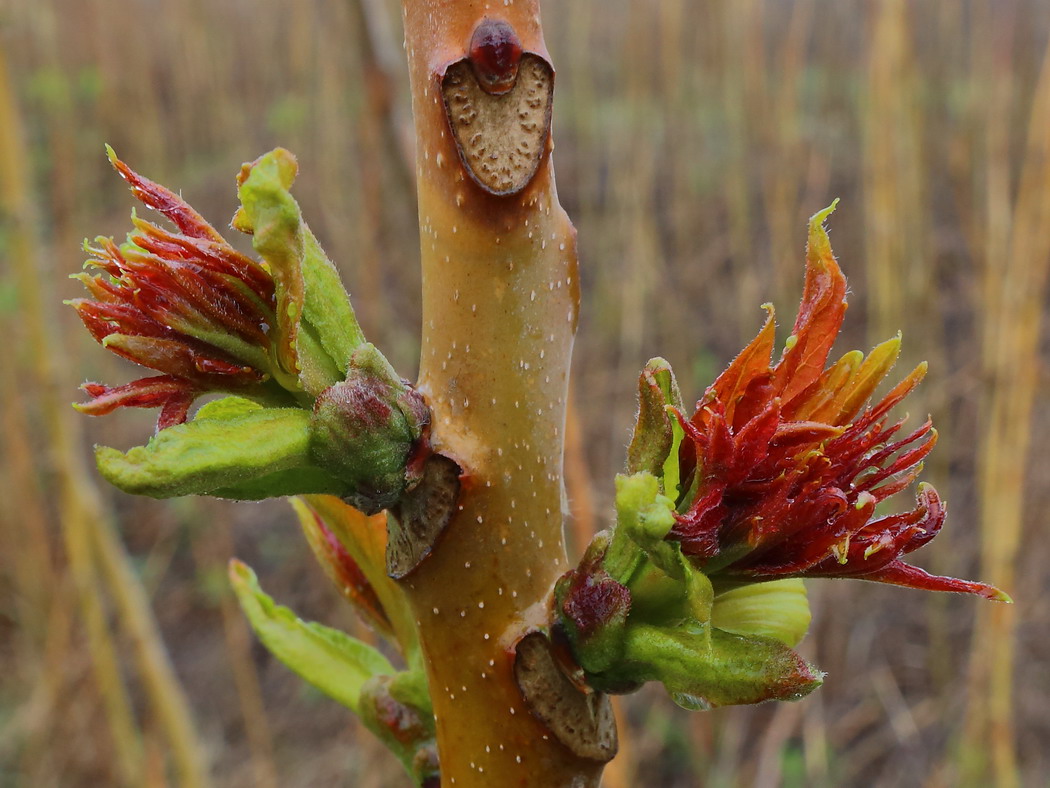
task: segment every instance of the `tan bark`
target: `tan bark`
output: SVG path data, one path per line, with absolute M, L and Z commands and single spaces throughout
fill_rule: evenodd
M 563 536 L 562 464 L 568 372 L 579 303 L 575 232 L 557 200 L 548 137 L 537 170 L 523 190 L 497 197 L 479 186 L 462 164 L 447 115 L 440 82 L 446 68 L 466 56 L 474 27 L 485 15 L 511 24 L 526 51 L 549 61 L 543 42 L 536 0 L 488 4 L 463 0 L 405 0 L 403 7 L 416 129 L 416 151 L 423 278 L 423 339 L 419 386 L 432 408 L 434 449 L 456 460 L 463 470 L 463 484 L 455 513 L 430 555 L 402 581 L 414 607 L 423 641 L 437 724 L 443 786 L 526 786 L 597 785 L 601 764 L 575 755 L 531 714 L 513 678 L 514 648 L 520 637 L 543 622 L 553 583 L 567 568 Z

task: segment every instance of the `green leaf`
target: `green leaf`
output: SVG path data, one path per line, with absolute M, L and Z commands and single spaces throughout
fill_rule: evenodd
M 394 674 L 394 668 L 382 654 L 372 647 L 337 630 L 297 618 L 289 608 L 278 605 L 259 588 L 255 573 L 246 565 L 233 559 L 229 566 L 229 577 L 240 604 L 258 637 L 272 654 L 303 679 L 330 697 L 356 712 L 360 711 L 361 690 L 369 680 L 376 676 Z
M 251 501 L 306 494 L 329 494 L 336 495 L 345 494 L 347 485 L 323 469 L 310 466 L 303 466 L 275 472 L 216 488 L 205 494 L 214 497 L 235 500 Z
M 254 248 L 270 267 L 275 280 L 277 297 L 277 360 L 285 373 L 297 377 L 305 390 L 315 395 L 346 375 L 352 352 L 365 340 L 337 271 L 302 218 L 300 208 L 289 192 L 297 172 L 297 164 L 291 152 L 278 148 L 243 168 L 239 181 L 239 195 L 242 205 L 233 222 L 236 228 L 252 234 Z
M 714 599 L 711 622 L 720 629 L 742 635 L 757 635 L 774 639 L 790 647 L 797 646 L 808 630 L 811 618 L 805 585 L 802 580 L 793 578 L 759 583 L 752 583 L 717 594 Z
M 124 453 L 109 447 L 96 447 L 96 461 L 103 477 L 126 492 L 160 498 L 197 494 L 252 500 L 294 493 L 341 493 L 345 488 L 328 473 L 310 462 L 310 411 L 297 408 L 265 408 L 245 398 L 229 397 L 204 406 L 193 421 L 162 430 L 145 446 L 135 447 Z
M 335 362 L 340 372 L 346 375 L 352 354 L 366 341 L 337 271 L 308 226 L 304 223 L 304 255 L 302 269 L 306 287 L 306 297 L 303 316 L 305 321 L 316 334 L 323 348 Z
M 678 448 L 684 435 L 682 428 L 672 413 L 668 412 L 667 407 L 682 408 L 682 398 L 672 369 L 667 361 L 661 358 L 654 358 L 647 363 L 639 378 L 639 409 L 633 434 L 627 453 L 627 471 L 632 474 L 642 471 L 648 472 L 661 479 L 663 493 L 677 501 L 679 491 Z
M 255 413 L 264 408 L 260 404 L 248 398 L 235 396 L 228 396 L 206 403 L 198 409 L 193 421 L 198 422 L 211 419 L 220 420 L 227 420 Z
M 821 685 L 823 674 L 811 667 L 796 653 L 778 641 L 755 636 L 747 637 L 710 628 L 697 622 L 666 628 L 641 624 L 628 626 L 622 659 L 615 669 L 597 677 L 588 676 L 589 683 L 596 688 L 624 686 L 654 680 L 662 682 L 677 704 L 689 709 L 697 710 L 729 705 L 751 704 L 771 700 L 798 700 Z

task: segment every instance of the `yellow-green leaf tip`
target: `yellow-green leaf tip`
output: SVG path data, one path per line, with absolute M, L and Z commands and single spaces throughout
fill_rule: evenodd
M 824 221 L 834 212 L 841 198 L 835 198 L 829 206 L 813 215 L 809 220 L 810 231 L 815 230 L 822 229 Z

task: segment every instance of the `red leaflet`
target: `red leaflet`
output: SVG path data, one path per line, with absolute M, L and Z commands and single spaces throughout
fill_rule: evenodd
M 804 392 L 823 373 L 829 352 L 840 330 L 846 309 L 846 281 L 832 253 L 826 234 L 811 234 L 807 249 L 807 270 L 802 300 L 789 343 L 781 360 L 774 369 L 774 389 L 788 408 L 792 406 L 796 397 Z
M 173 192 L 135 173 L 110 152 L 110 159 L 140 201 L 168 217 L 180 229 L 176 234 L 137 217 L 127 243 L 120 247 L 110 238 L 97 238 L 95 246 L 84 246 L 93 257 L 87 263 L 103 273 L 78 275 L 91 297 L 70 302 L 93 337 L 113 353 L 164 374 L 113 388 L 87 383 L 83 389 L 94 398 L 79 408 L 87 414 L 104 415 L 119 407 L 161 407 L 158 429 L 184 422 L 193 399 L 209 390 L 242 392 L 269 379 L 270 327 L 274 325 L 274 281 L 264 267 L 233 249 L 210 224 Z
M 388 634 L 392 632 L 391 622 L 378 596 L 362 570 L 339 539 L 328 526 L 320 515 L 311 509 L 311 520 L 303 520 L 306 536 L 325 572 L 342 593 L 377 631 Z
M 274 297 L 274 283 L 272 277 L 260 264 L 236 251 L 223 240 L 215 241 L 172 233 L 137 217 L 132 217 L 135 228 L 132 237 L 134 244 L 144 250 L 166 260 L 190 260 L 202 268 L 226 275 L 245 284 L 265 303 L 271 303 Z
M 709 389 L 708 396 L 719 401 L 724 409 L 726 419 L 737 430 L 759 410 L 763 409 L 772 395 L 771 383 L 773 375 L 770 366 L 775 336 L 775 315 L 772 307 L 768 307 L 769 315 L 763 328 L 756 337 L 734 360 Z M 739 405 L 740 413 L 736 413 Z
M 225 243 L 222 236 L 198 213 L 182 199 L 163 186 L 141 176 L 117 158 L 111 148 L 106 148 L 111 162 L 123 178 L 128 182 L 135 197 L 147 206 L 161 213 L 176 225 L 184 235 L 196 238 L 203 238 Z
M 184 422 L 191 403 L 199 393 L 186 381 L 169 376 L 157 376 L 138 380 L 115 388 L 88 382 L 80 387 L 93 398 L 90 402 L 74 406 L 81 412 L 90 415 L 105 415 L 120 407 L 161 408 L 157 426 L 158 430 Z
M 920 365 L 874 406 L 863 407 L 898 355 L 899 339 L 879 345 L 866 359 L 856 352 L 825 368 L 846 311 L 846 283 L 822 228 L 811 226 L 804 294 L 786 350 L 778 363 L 770 366 L 774 336 L 772 309 L 763 329 L 708 390 L 690 419 L 676 412 L 684 433 L 679 470 L 691 502 L 669 535 L 699 567 L 713 576 L 742 581 L 794 577 L 852 577 L 934 590 L 951 590 L 1003 599 L 1000 591 L 984 584 L 931 576 L 899 559 L 934 538 L 945 518 L 945 508 L 932 487 L 920 484 L 915 509 L 873 520 L 876 504 L 910 486 L 921 471 L 921 463 L 936 443 L 937 434 L 928 420 L 905 437 L 893 441 L 903 422 L 887 424 L 888 413 L 923 379 L 926 365 Z

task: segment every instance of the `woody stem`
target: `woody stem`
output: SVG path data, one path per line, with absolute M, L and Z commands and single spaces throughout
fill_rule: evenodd
M 573 755 L 530 713 L 513 677 L 514 647 L 523 634 L 543 623 L 553 583 L 567 567 L 563 535 L 562 462 L 568 373 L 578 307 L 578 281 L 574 231 L 557 198 L 547 142 L 536 174 L 518 193 L 497 197 L 475 184 L 461 161 L 442 102 L 440 76 L 448 62 L 462 59 L 479 15 L 472 3 L 461 0 L 404 0 L 403 7 L 415 120 L 417 179 L 423 282 L 423 335 L 419 387 L 433 411 L 433 446 L 462 466 L 463 482 L 456 511 L 430 556 L 402 581 L 419 623 L 437 724 L 443 786 L 527 785 L 596 785 L 601 766 Z M 525 42 L 541 42 L 537 0 L 528 0 L 498 9 Z

